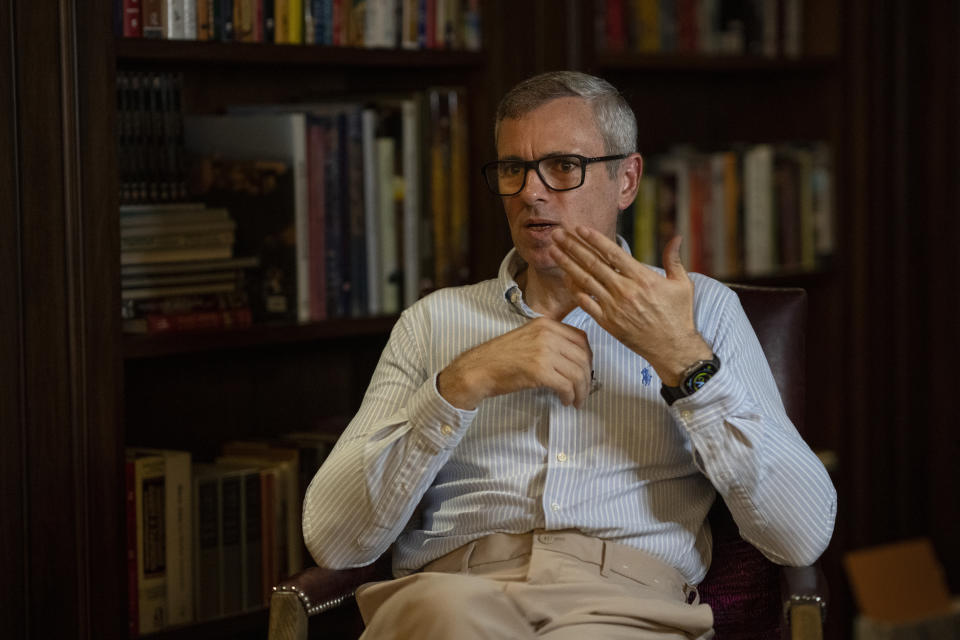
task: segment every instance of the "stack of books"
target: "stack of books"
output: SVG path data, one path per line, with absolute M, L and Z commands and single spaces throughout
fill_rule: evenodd
M 121 260 L 121 292 L 123 325 L 126 332 L 147 333 L 250 325 L 252 320 L 245 284 L 246 271 L 259 265 L 256 257 L 234 257 L 236 223 L 225 208 L 207 208 L 203 203 L 171 203 L 146 205 L 123 205 L 120 212 Z

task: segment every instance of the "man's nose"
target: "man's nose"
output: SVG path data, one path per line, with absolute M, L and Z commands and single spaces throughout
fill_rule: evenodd
M 531 167 L 527 169 L 524 185 L 519 195 L 523 198 L 535 200 L 541 198 L 544 193 L 548 190 L 535 167 Z

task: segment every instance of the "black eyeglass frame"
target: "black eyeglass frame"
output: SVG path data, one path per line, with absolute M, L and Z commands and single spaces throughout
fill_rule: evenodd
M 494 195 L 506 197 L 517 195 L 524 189 L 529 171 L 533 169 L 537 174 L 543 184 L 552 191 L 560 192 L 573 190 L 582 186 L 585 181 L 586 169 L 589 164 L 624 159 L 631 154 L 619 154 L 596 157 L 587 157 L 577 154 L 553 154 L 538 159 L 526 161 L 518 160 L 498 160 L 485 163 L 481 168 L 481 173 L 488 188 Z M 581 177 L 579 183 L 575 186 L 563 188 L 553 188 L 540 172 L 540 162 L 554 158 L 577 158 L 581 163 Z M 509 163 L 523 166 L 523 178 L 519 187 L 516 191 L 509 193 L 500 193 L 499 188 L 491 184 L 487 173 L 487 169 L 502 163 Z

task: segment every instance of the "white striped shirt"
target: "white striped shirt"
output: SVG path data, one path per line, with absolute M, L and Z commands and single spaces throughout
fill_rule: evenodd
M 498 279 L 435 292 L 405 310 L 393 330 L 359 410 L 307 490 L 302 527 L 308 548 L 320 566 L 339 568 L 361 566 L 376 560 L 394 541 L 394 574 L 404 575 L 474 539 L 495 532 L 521 533 L 535 529 L 569 529 L 643 549 L 678 569 L 692 585 L 701 582 L 711 560 L 711 535 L 705 518 L 717 491 L 723 496 L 744 537 L 775 562 L 791 565 L 811 564 L 826 547 L 833 532 L 837 496 L 827 472 L 787 418 L 764 354 L 734 292 L 720 283 L 695 273 L 695 319 L 698 330 L 720 359 L 721 369 L 701 390 L 668 406 L 659 395 L 661 383 L 652 366 L 597 325 L 582 309 L 575 309 L 562 321 L 587 333 L 599 390 L 589 396 L 581 409 L 562 405 L 555 392 L 545 389 L 526 390 L 488 399 L 472 412 L 449 405 L 436 390 L 436 374 L 459 354 L 538 317 L 524 302 L 514 277 L 524 263 L 513 250 L 502 263 Z

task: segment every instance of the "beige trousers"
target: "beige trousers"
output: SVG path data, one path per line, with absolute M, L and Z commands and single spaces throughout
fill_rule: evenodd
M 536 531 L 524 535 L 494 534 L 468 544 L 427 565 L 422 572 L 398 579 L 362 585 L 356 597 L 367 628 L 362 640 L 458 639 L 499 639 L 546 638 L 550 640 L 649 639 L 711 639 L 713 619 L 709 605 L 699 603 L 698 595 L 676 570 L 640 550 L 569 531 L 552 532 Z

